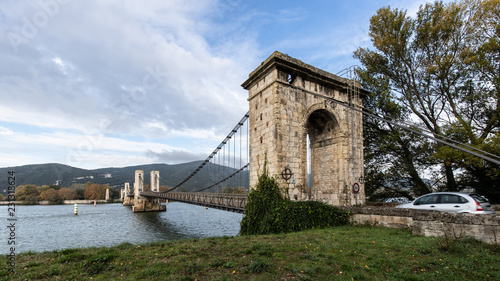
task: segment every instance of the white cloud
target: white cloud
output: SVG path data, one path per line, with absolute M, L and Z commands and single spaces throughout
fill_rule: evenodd
M 211 23 L 208 14 L 216 8 L 217 1 L 150 1 L 146 3 L 133 1 L 88 1 L 84 2 L 72 1 L 60 7 L 59 12 L 25 44 L 19 47 L 19 56 L 7 56 L 0 67 L 0 95 L 4 109 L 27 113 L 26 117 L 20 116 L 14 117 L 7 111 L 0 112 L 0 120 L 40 126 L 81 129 L 96 127 L 102 119 L 113 120 L 110 129 L 116 133 L 137 134 L 137 124 L 146 119 L 158 119 L 161 130 L 182 130 L 186 128 L 204 128 L 210 123 L 227 122 L 227 115 L 237 118 L 246 110 L 246 94 L 240 86 L 246 75 L 246 66 L 236 63 L 233 57 L 219 56 L 204 39 L 204 32 L 210 32 Z M 28 17 L 38 11 L 26 3 L 12 4 L 4 8 L 4 13 L 10 13 L 13 9 L 23 10 Z M 6 65 L 27 65 L 27 69 L 14 67 L 14 72 Z M 8 45 L 3 44 L 3 52 L 13 54 Z M 10 25 L 23 25 L 14 16 Z M 241 42 L 243 49 L 248 49 L 248 42 Z M 225 116 L 220 113 L 220 107 L 225 107 Z M 238 43 L 232 42 L 236 49 Z M 6 37 L 5 31 L 0 37 Z M 168 109 L 176 112 L 164 112 Z
M 350 65 L 352 52 L 358 44 L 368 44 L 367 27 L 369 16 L 361 16 L 366 10 L 342 10 L 355 4 L 293 2 L 286 5 L 280 2 L 252 2 L 236 0 L 163 0 L 65 1 L 61 0 L 39 1 L 4 0 L 0 8 L 0 135 L 10 137 L 0 139 L 0 166 L 48 162 L 64 162 L 72 151 L 85 147 L 89 136 L 98 136 L 98 142 L 90 145 L 92 149 L 79 151 L 84 167 L 122 166 L 126 163 L 137 164 L 168 158 L 186 159 L 212 151 L 248 109 L 247 92 L 240 86 L 259 63 L 276 49 L 309 63 L 333 72 Z M 340 18 L 338 11 L 359 15 L 362 19 Z M 393 1 L 402 7 L 409 6 L 406 2 Z M 316 16 L 328 10 L 328 17 Z M 187 146 L 197 143 L 196 149 Z M 42 3 L 53 3 L 50 7 Z
M 0 126 L 0 136 L 11 136 L 15 133 L 14 132 L 6 128 Z
M 0 127 L 0 135 L 9 137 L 0 140 L 0 155 L 2 155 L 0 162 L 0 166 L 11 166 L 18 161 L 23 160 L 29 163 L 42 163 L 57 162 L 84 168 L 91 168 L 102 165 L 109 166 L 123 166 L 140 164 L 155 163 L 160 159 L 154 154 L 168 151 L 176 155 L 180 155 L 187 149 L 180 147 L 175 147 L 162 143 L 137 140 L 129 140 L 122 138 L 110 137 L 97 132 L 86 134 L 57 131 L 53 133 L 39 133 L 35 134 L 18 132 L 14 132 L 8 129 Z M 203 155 L 208 155 L 211 151 L 200 146 L 199 150 L 191 149 L 190 153 L 201 157 L 193 160 L 203 159 Z M 179 159 L 171 158 L 162 158 L 161 160 L 166 163 L 179 163 Z M 23 151 L 23 154 L 31 155 L 31 157 L 19 159 L 19 155 L 11 152 Z M 42 160 L 38 157 L 44 157 Z M 36 142 L 36 146 L 32 145 Z

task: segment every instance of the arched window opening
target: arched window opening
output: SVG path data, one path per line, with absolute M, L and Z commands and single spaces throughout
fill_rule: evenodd
M 307 187 L 310 188 L 311 186 L 312 173 L 311 166 L 311 155 L 310 138 L 308 133 L 306 137 L 307 156 Z
M 333 155 L 334 151 L 334 137 L 335 133 L 338 129 L 338 124 L 334 115 L 326 109 L 320 109 L 311 113 L 306 124 L 306 138 L 307 160 L 307 183 L 305 191 L 309 199 L 315 200 L 315 195 L 318 190 L 325 190 L 331 182 L 332 174 L 331 157 L 327 155 Z

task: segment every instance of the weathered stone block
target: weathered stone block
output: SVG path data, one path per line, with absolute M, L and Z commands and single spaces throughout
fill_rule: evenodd
M 500 216 L 496 215 L 487 215 L 447 213 L 443 212 L 422 210 L 402 209 L 387 207 L 357 207 L 342 207 L 343 210 L 351 212 L 351 222 L 361 224 L 367 223 L 375 225 L 400 228 L 401 227 L 411 227 L 413 235 L 448 237 L 452 239 L 465 236 L 474 238 L 482 242 L 500 244 Z

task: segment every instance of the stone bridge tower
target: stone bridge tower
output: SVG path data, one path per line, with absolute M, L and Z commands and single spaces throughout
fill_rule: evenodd
M 159 175 L 159 171 L 151 171 L 150 174 L 150 186 L 151 191 L 155 192 L 159 192 L 160 191 L 159 186 L 160 188 Z
M 128 182 L 127 181 L 124 185 L 123 193 L 122 197 L 123 203 L 123 205 L 129 206 L 133 205 L 133 198 L 135 197 L 131 197 L 131 193 L 133 196 L 133 194 L 130 190 L 130 183 Z
M 275 52 L 252 72 L 242 86 L 249 91 L 250 177 L 250 186 L 255 186 L 263 166 L 265 155 L 267 153 L 269 175 L 277 175 L 283 191 L 293 200 L 315 200 L 338 206 L 364 204 L 365 200 L 363 169 L 362 113 L 353 110 L 323 98 L 321 96 L 331 98 L 353 106 L 362 106 L 361 96 L 363 92 L 358 83 L 326 72 L 279 52 Z M 308 184 L 308 165 L 310 165 L 310 180 Z
M 133 205 L 135 206 L 139 206 L 143 205 L 144 198 L 141 198 L 140 193 L 144 191 L 144 171 L 142 170 L 136 170 L 135 172 L 134 191 L 134 201 Z
M 147 212 L 166 211 L 166 206 L 161 204 L 160 199 L 153 197 L 147 195 L 148 192 L 159 192 L 159 182 L 160 178 L 159 175 L 159 171 L 152 171 L 150 174 L 151 183 L 150 181 L 150 189 L 146 190 L 144 175 L 144 170 L 135 170 L 134 194 L 134 198 L 132 206 L 132 212 Z

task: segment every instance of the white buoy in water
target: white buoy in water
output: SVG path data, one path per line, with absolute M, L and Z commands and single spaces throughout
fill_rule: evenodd
M 75 201 L 74 210 L 74 215 L 77 215 L 78 213 L 78 206 L 76 202 Z

